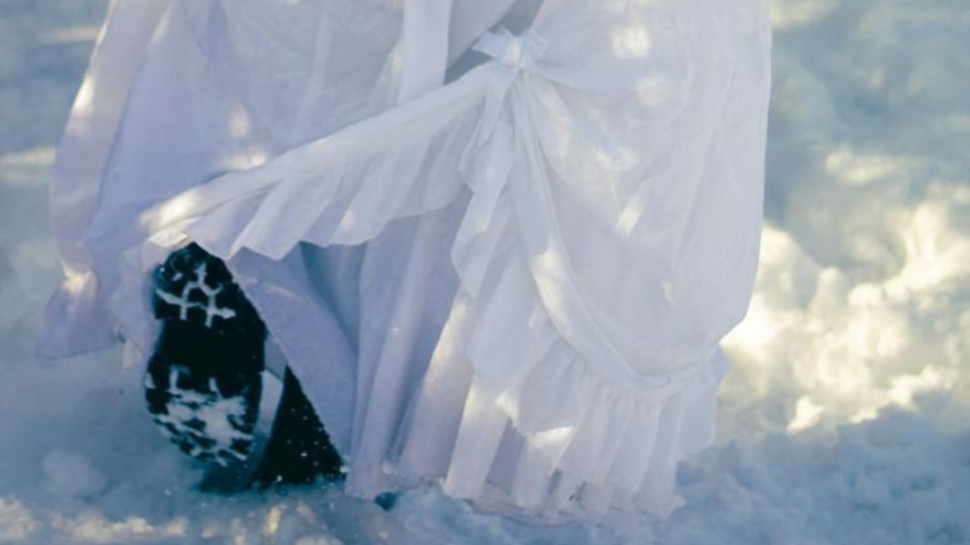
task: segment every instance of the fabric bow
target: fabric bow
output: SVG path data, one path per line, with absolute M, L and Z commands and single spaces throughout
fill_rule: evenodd
M 497 61 L 490 85 L 476 138 L 480 142 L 488 138 L 494 130 L 506 98 L 513 84 L 523 72 L 530 73 L 537 72 L 538 62 L 548 49 L 548 42 L 532 29 L 520 36 L 515 36 L 506 29 L 500 28 L 494 33 L 486 33 L 474 45 L 472 49 L 490 56 Z
M 538 34 L 531 30 L 517 37 L 506 29 L 501 28 L 494 32 L 485 33 L 471 49 L 492 57 L 493 67 L 481 114 L 471 139 L 460 160 L 459 168 L 467 184 L 474 194 L 458 233 L 452 256 L 462 275 L 465 286 L 473 293 L 477 292 L 485 272 L 487 260 L 470 254 L 482 251 L 482 247 L 474 247 L 474 241 L 486 232 L 492 224 L 500 198 L 509 178 L 518 150 L 516 146 L 517 125 L 521 122 L 521 111 L 515 115 L 510 111 L 514 108 L 528 109 L 528 100 L 518 100 L 514 106 L 510 104 L 510 96 L 518 96 L 522 91 L 516 89 L 516 84 L 523 81 L 523 75 L 533 76 L 539 72 L 539 62 L 548 48 L 548 43 Z

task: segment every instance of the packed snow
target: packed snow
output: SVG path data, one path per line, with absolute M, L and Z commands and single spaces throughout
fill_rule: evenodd
M 748 317 L 723 343 L 735 366 L 721 389 L 718 444 L 683 467 L 679 477 L 682 505 L 668 521 L 649 521 L 619 533 L 580 523 L 544 529 L 482 515 L 428 487 L 404 493 L 391 511 L 343 495 L 338 487 L 321 485 L 221 496 L 196 491 L 202 469 L 184 457 L 153 426 L 142 400 L 142 376 L 121 366 L 118 351 L 64 361 L 41 361 L 34 354 L 44 302 L 61 275 L 46 219 L 46 188 L 58 138 L 106 8 L 105 0 L 4 0 L 0 9 L 0 543 L 203 543 L 329 545 L 362 543 L 601 544 L 946 544 L 970 542 L 970 135 L 970 4 L 964 0 L 774 0 L 775 72 L 769 142 L 766 216 L 759 276 Z

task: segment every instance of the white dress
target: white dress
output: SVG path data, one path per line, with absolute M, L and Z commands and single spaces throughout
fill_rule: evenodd
M 641 512 L 663 516 L 673 507 L 676 464 L 712 443 L 716 388 L 727 367 L 717 343 L 746 311 L 757 262 L 770 70 L 770 37 L 766 0 L 303 0 L 115 0 L 64 136 L 51 193 L 52 214 L 67 279 L 50 302 L 45 350 L 63 356 L 126 342 L 126 360 L 142 366 L 157 333 L 148 306 L 147 273 L 187 239 L 224 258 L 270 330 L 349 465 L 347 492 L 366 497 L 424 480 L 439 480 L 445 493 L 530 521 L 609 520 Z

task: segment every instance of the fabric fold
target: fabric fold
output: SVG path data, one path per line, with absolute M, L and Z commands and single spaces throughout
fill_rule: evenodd
M 260 118 L 226 104 L 246 100 L 212 82 L 214 103 L 223 105 L 225 127 L 186 130 L 202 143 L 179 149 L 180 166 L 198 160 L 208 177 L 157 191 L 155 201 L 126 192 L 104 194 L 100 220 L 87 226 L 87 250 L 102 257 L 100 275 L 115 275 L 113 257 L 122 264 L 123 285 L 94 296 L 98 274 L 82 276 L 72 302 L 78 309 L 112 294 L 134 357 L 149 351 L 152 330 L 144 308 L 123 303 L 137 297 L 146 272 L 169 249 L 191 239 L 231 263 L 311 389 L 340 399 L 341 411 L 318 410 L 339 428 L 340 446 L 351 456 L 347 490 L 362 497 L 420 479 L 442 479 L 444 491 L 488 508 L 550 523 L 573 518 L 603 520 L 625 510 L 665 516 L 673 506 L 676 463 L 713 441 L 714 394 L 725 368 L 717 343 L 743 316 L 755 271 L 760 227 L 770 39 L 762 0 L 741 0 L 738 8 L 721 7 L 712 0 L 619 1 L 544 0 L 525 31 L 515 34 L 499 26 L 479 36 L 455 73 L 443 74 L 451 54 L 435 49 L 434 62 L 422 65 L 423 27 L 434 41 L 473 42 L 439 27 L 461 5 L 409 0 L 400 9 L 374 0 L 367 8 L 404 22 L 399 37 L 372 55 L 381 72 L 330 90 L 309 65 L 310 91 L 297 85 L 300 117 L 310 116 L 313 97 L 373 92 L 362 116 L 347 115 L 310 138 L 268 144 L 252 152 L 245 145 L 257 119 L 265 123 L 279 107 L 273 97 L 259 96 Z M 325 259 L 344 246 L 362 250 L 361 281 L 322 286 L 311 304 L 325 306 L 335 290 L 352 289 L 361 308 L 340 317 L 336 309 L 273 309 L 313 281 L 290 273 L 308 266 L 293 256 L 311 247 Z M 306 317 L 344 342 L 338 358 L 358 367 L 342 379 L 345 390 L 329 385 L 311 360 L 319 345 L 284 330 Z M 225 53 L 215 41 L 185 52 L 174 46 L 154 77 L 163 79 L 182 53 L 198 61 L 197 73 L 241 61 L 260 57 L 245 41 Z M 378 240 L 395 240 L 391 231 L 410 225 L 420 236 L 401 238 L 418 248 L 379 272 L 366 268 L 366 254 Z M 189 14 L 249 10 L 244 28 L 283 8 L 172 0 Z M 325 3 L 314 26 L 320 32 L 338 8 L 357 25 L 368 12 L 352 3 Z M 263 285 L 244 263 L 287 263 Z M 281 68 L 260 84 L 275 89 L 304 76 Z M 762 25 L 743 24 L 721 13 L 733 8 L 762 19 Z M 146 234 L 141 244 L 119 250 L 117 232 Z M 407 291 L 426 276 L 442 289 Z M 428 219 L 445 210 L 456 215 L 455 229 L 440 217 Z M 435 279 L 424 258 L 447 270 Z M 125 169 L 115 168 L 116 186 L 124 188 Z M 314 33 L 315 49 L 330 44 Z M 244 162 L 231 161 L 238 147 Z
M 365 243 L 395 219 L 429 212 L 452 202 L 464 185 L 472 194 L 452 248 L 452 259 L 469 312 L 467 334 L 448 341 L 467 348 L 441 365 L 469 365 L 474 374 L 445 475 L 445 491 L 468 499 L 481 496 L 507 426 L 525 439 L 507 499 L 522 508 L 543 509 L 555 475 L 559 486 L 574 482 L 584 492 L 568 495 L 571 506 L 598 518 L 606 514 L 615 494 L 634 499 L 649 485 L 648 475 L 670 473 L 679 459 L 680 426 L 687 403 L 712 379 L 711 360 L 717 344 L 693 346 L 694 355 L 667 363 L 662 351 L 647 360 L 622 342 L 641 321 L 606 320 L 587 276 L 573 264 L 575 248 L 566 238 L 572 227 L 563 223 L 562 191 L 583 199 L 588 190 L 574 188 L 565 147 L 595 159 L 584 167 L 583 178 L 614 186 L 614 200 L 626 179 L 640 175 L 619 138 L 637 134 L 595 126 L 595 119 L 570 106 L 584 93 L 602 93 L 601 84 L 569 86 L 563 67 L 545 59 L 551 44 L 534 28 L 517 37 L 502 29 L 484 35 L 472 48 L 492 58 L 461 78 L 391 110 L 284 153 L 258 168 L 224 175 L 148 212 L 140 219 L 164 230 L 165 222 L 193 222 L 184 234 L 227 258 L 246 248 L 278 260 L 302 241 L 320 245 Z M 639 238 L 613 233 L 602 248 L 613 248 L 618 263 L 643 249 Z M 585 199 L 594 215 L 614 217 L 624 206 L 594 197 Z M 548 128 L 566 122 L 580 139 L 565 143 L 549 136 Z M 724 88 L 715 86 L 696 97 L 699 104 L 719 105 Z M 671 313 L 677 309 L 668 292 L 664 304 Z M 546 77 L 546 62 L 556 68 Z

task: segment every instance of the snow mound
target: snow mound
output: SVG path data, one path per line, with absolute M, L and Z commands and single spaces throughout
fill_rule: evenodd
M 93 496 L 103 491 L 107 484 L 107 478 L 95 466 L 89 458 L 79 453 L 67 452 L 54 449 L 43 458 L 42 466 L 44 477 L 43 486 L 49 493 L 60 496 L 80 498 Z
M 970 532 L 970 432 L 950 433 L 928 418 L 898 409 L 889 409 L 874 420 L 858 425 L 844 425 L 831 432 L 818 429 L 800 434 L 775 433 L 758 439 L 740 439 L 707 455 L 683 472 L 681 481 L 688 507 L 674 515 L 662 543 L 709 543 L 747 545 L 752 543 L 917 545 L 966 542 Z M 923 409 L 932 413 L 932 399 L 927 399 Z
M 31 514 L 20 502 L 15 499 L 6 499 L 0 495 L 0 543 L 21 541 L 31 534 L 37 528 L 37 522 Z
M 730 435 L 747 431 L 802 429 L 818 424 L 831 426 L 873 418 L 879 409 L 889 406 L 909 407 L 918 393 L 941 392 L 967 402 L 970 398 L 967 364 L 970 360 L 970 164 L 970 56 L 961 53 L 970 24 L 970 4 L 962 0 L 943 0 L 916 5 L 906 0 L 855 2 L 844 0 L 781 0 L 774 2 L 775 70 L 769 140 L 766 214 L 769 221 L 764 233 L 759 274 L 748 317 L 724 343 L 736 366 L 725 389 L 723 428 Z

